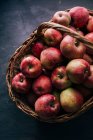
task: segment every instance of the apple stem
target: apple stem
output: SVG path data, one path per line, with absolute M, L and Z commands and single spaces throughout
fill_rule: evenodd
M 75 46 L 78 47 L 79 43 L 79 41 L 77 39 L 75 42 Z
M 54 107 L 54 101 L 52 101 L 49 103 L 50 107 Z
M 20 81 L 20 82 L 24 82 L 22 81 L 24 80 L 21 76 Z

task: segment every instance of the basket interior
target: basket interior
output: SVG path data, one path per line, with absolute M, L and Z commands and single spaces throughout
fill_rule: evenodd
M 9 65 L 8 66 L 6 78 L 9 92 L 9 94 L 12 100 L 15 101 L 16 104 L 18 108 L 19 108 L 24 112 L 29 115 L 34 117 L 42 121 L 51 122 L 61 122 L 69 120 L 77 116 L 78 116 L 93 106 L 93 96 L 92 96 L 87 100 L 86 100 L 80 110 L 74 113 L 65 113 L 65 111 L 62 115 L 61 111 L 56 118 L 51 119 L 47 120 L 43 120 L 35 113 L 34 108 L 30 106 L 27 102 L 25 95 L 23 96 L 18 94 L 13 90 L 11 86 L 11 82 L 13 78 L 16 74 L 20 72 L 20 70 L 19 66 L 22 59 L 24 57 L 30 54 L 31 55 L 32 51 L 31 53 L 31 48 L 33 45 L 37 40 L 41 40 L 42 38 L 42 31 L 44 30 L 41 30 L 42 26 L 45 26 L 46 29 L 47 27 L 47 23 L 41 25 L 38 31 L 39 31 L 38 33 L 36 29 L 27 40 L 17 49 L 11 58 L 9 62 Z M 59 31 L 60 29 L 61 28 L 61 32 L 65 32 L 73 36 L 78 39 L 82 42 L 90 46 L 90 48 L 93 44 L 87 41 L 86 40 L 86 39 L 80 36 L 78 36 L 78 34 L 72 31 L 72 32 L 68 29 L 63 27 L 63 30 L 60 26 L 58 27 L 58 25 L 54 26 L 56 24 L 52 24 L 50 23 L 48 26 L 49 27 L 51 28 L 51 24 L 52 25 L 52 29 L 53 28 L 57 28 Z

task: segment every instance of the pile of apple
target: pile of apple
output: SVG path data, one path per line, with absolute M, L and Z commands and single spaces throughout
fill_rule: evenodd
M 88 48 L 84 44 L 80 42 L 75 38 L 71 36 L 64 33 L 63 34 L 57 30 L 52 28 L 47 28 L 49 29 L 44 30 L 43 36 L 41 40 L 35 42 L 31 47 L 31 51 L 32 53 L 26 56 L 21 60 L 20 67 L 20 72 L 13 77 L 12 82 L 12 88 L 17 92 L 15 93 L 19 94 L 23 96 L 26 95 L 27 101 L 30 106 L 34 107 L 35 112 L 42 118 L 44 119 L 48 119 L 53 118 L 59 115 L 61 109 L 61 114 L 65 112 L 66 113 L 72 113 L 78 111 L 82 106 L 87 99 L 92 95 L 93 83 L 93 49 Z M 85 38 L 93 43 L 93 19 L 92 15 L 89 15 L 89 11 L 84 7 L 83 7 L 78 6 L 73 8 L 69 11 L 68 12 L 64 11 L 59 11 L 54 14 L 51 20 L 55 23 L 60 24 L 78 32 L 80 35 L 85 36 Z

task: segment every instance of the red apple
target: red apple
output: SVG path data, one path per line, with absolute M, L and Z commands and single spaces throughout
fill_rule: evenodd
M 55 87 L 60 90 L 62 90 L 69 87 L 70 85 L 71 87 L 71 82 L 68 78 L 66 72 L 66 68 L 64 66 L 60 66 L 55 69 L 54 70 L 52 73 L 51 78 L 52 83 L 54 86 Z
M 56 117 L 56 116 L 59 112 L 60 108 L 60 104 L 56 97 L 55 96 L 50 94 L 45 94 L 47 95 L 43 95 L 36 100 L 35 105 L 35 111 L 39 116 L 40 117 L 44 119 L 50 119 Z
M 87 23 L 89 18 L 89 14 L 88 10 L 84 7 L 77 6 L 72 8 L 71 8 L 69 12 L 72 20 L 72 24 L 76 27 L 79 28 L 84 27 Z
M 32 52 L 34 56 L 39 58 L 42 51 L 43 50 L 46 48 L 45 44 L 44 46 L 42 42 L 37 42 L 32 46 L 31 50 L 32 48 Z
M 62 107 L 66 112 L 70 112 L 71 113 L 75 112 L 79 110 L 83 104 L 84 100 L 83 102 L 83 97 L 78 90 L 77 90 L 73 88 L 68 88 L 64 90 L 63 90 L 60 95 L 60 102 Z
M 66 35 L 63 39 L 60 44 L 60 49 L 63 55 L 68 58 L 71 59 L 82 58 L 86 50 L 86 48 L 83 44 L 83 43 L 80 42 L 74 38 L 68 35 Z
M 90 64 L 86 61 L 83 59 L 76 59 L 72 60 L 68 63 L 66 67 L 66 71 L 67 75 L 72 82 L 74 83 L 79 84 L 83 82 L 84 82 L 84 81 L 90 74 Z
M 92 43 L 93 43 L 93 32 L 86 34 L 85 37 L 86 39 Z M 86 52 L 89 54 L 93 55 L 93 49 L 86 46 Z
M 93 60 L 92 56 L 86 53 L 85 53 L 83 57 L 83 59 L 87 61 L 89 64 L 93 64 Z
M 84 98 L 84 100 L 86 100 L 90 97 L 92 93 L 90 89 L 86 87 L 82 86 L 84 85 L 80 85 L 75 87 L 81 94 Z
M 66 26 L 68 26 L 70 24 L 71 18 L 69 12 L 62 11 L 58 11 L 53 15 L 52 20 L 53 22 Z
M 49 70 L 51 70 L 61 63 L 63 58 L 62 57 L 61 51 L 60 50 L 56 48 L 51 47 L 49 48 L 48 48 L 42 51 L 41 53 L 40 60 L 43 67 Z
M 89 21 L 88 19 L 87 27 L 86 27 L 89 32 L 93 32 L 93 16 L 89 16 Z
M 61 42 L 62 38 L 62 34 L 58 31 L 54 29 L 51 28 L 47 29 L 44 33 L 44 39 L 47 45 L 51 46 L 55 46 L 59 44 Z
M 21 73 L 19 73 L 15 75 L 12 80 L 12 86 L 15 91 L 21 93 L 28 93 L 28 91 L 29 91 L 31 87 L 31 82 Z
M 88 88 L 93 88 L 93 65 L 90 65 L 90 74 L 84 82 L 83 84 Z
M 33 56 L 34 55 L 31 55 L 24 57 L 21 62 L 20 67 L 21 70 L 24 75 L 29 78 L 35 78 L 41 74 L 42 70 L 41 64 L 40 60 Z
M 50 78 L 44 75 L 42 75 L 38 77 L 34 82 L 32 86 L 34 92 L 39 96 L 40 96 L 47 93 L 51 92 L 52 88 L 52 84 Z

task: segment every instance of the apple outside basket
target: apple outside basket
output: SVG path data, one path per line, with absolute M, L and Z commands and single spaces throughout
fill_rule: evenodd
M 70 113 L 62 114 L 58 116 L 57 117 L 52 119 L 44 120 L 38 116 L 34 109 L 29 106 L 25 101 L 25 99 L 21 97 L 17 94 L 15 92 L 12 88 L 11 83 L 11 82 L 13 78 L 19 71 L 19 66 L 22 59 L 25 55 L 31 54 L 31 47 L 34 43 L 35 41 L 39 39 L 39 40 L 42 39 L 43 35 L 43 30 L 47 29 L 48 28 L 53 28 L 63 33 L 63 32 L 68 34 L 72 36 L 77 39 L 81 42 L 85 44 L 87 47 L 92 48 L 93 48 L 93 43 L 92 43 L 87 40 L 82 36 L 76 32 L 67 27 L 54 23 L 51 21 L 47 22 L 45 22 L 40 25 L 30 36 L 15 52 L 12 56 L 9 61 L 8 67 L 6 75 L 6 80 L 8 88 L 9 94 L 9 95 L 14 102 L 15 102 L 17 107 L 23 111 L 25 113 L 41 121 L 52 123 L 59 123 L 67 121 L 80 115 L 89 109 L 93 106 L 93 96 L 90 97 L 83 105 L 80 109 L 80 110 L 74 113 Z M 92 15 L 93 17 L 93 11 L 89 10 L 90 15 Z M 65 10 L 68 11 L 70 10 Z

